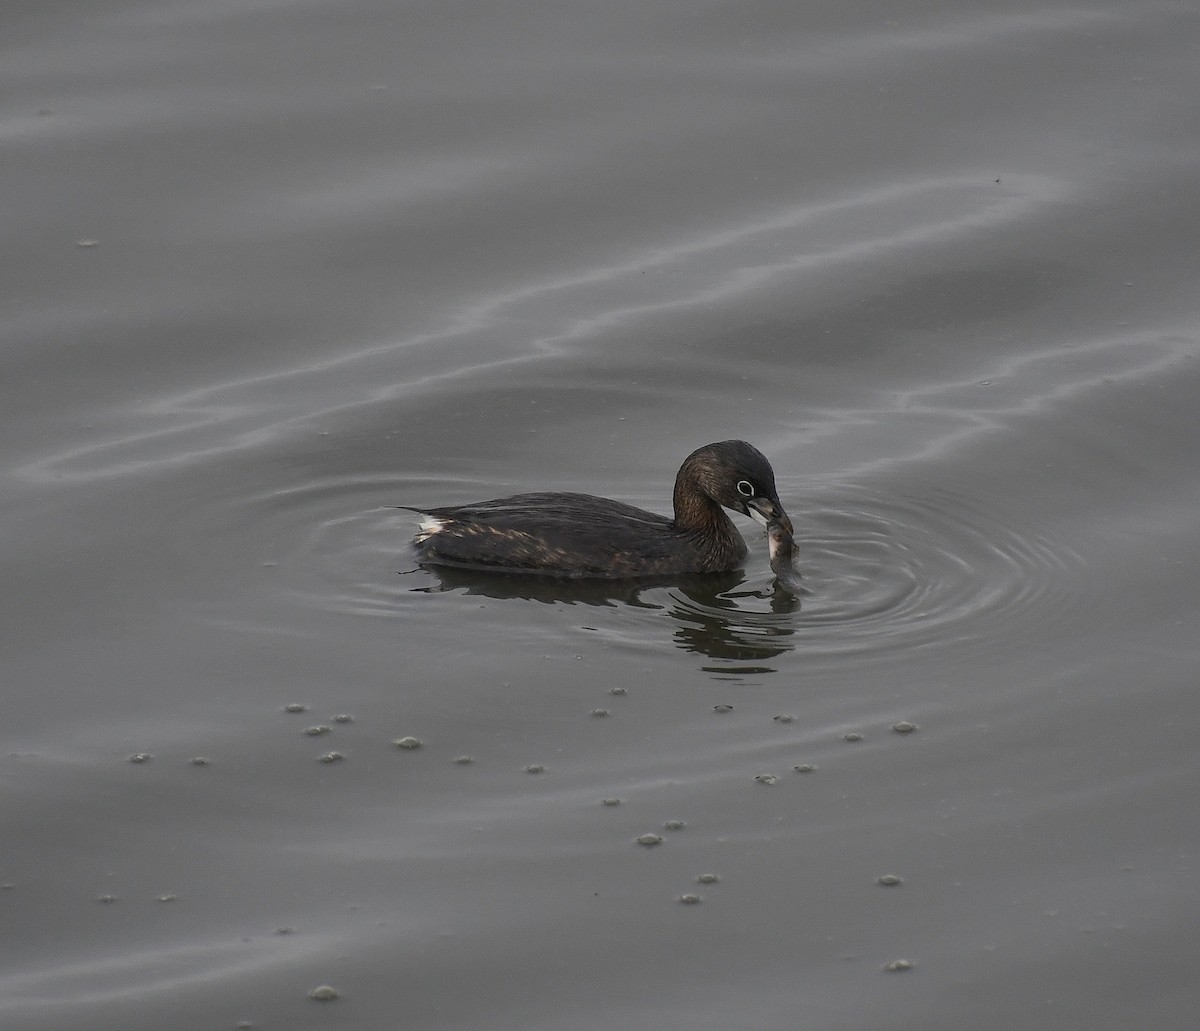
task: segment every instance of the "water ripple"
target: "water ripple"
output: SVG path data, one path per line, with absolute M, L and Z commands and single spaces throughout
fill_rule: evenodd
M 889 260 L 1034 217 L 1071 195 L 1067 184 L 1047 177 L 1009 175 L 1001 188 L 988 175 L 974 170 L 933 179 L 893 182 L 878 188 L 760 211 L 729 224 L 710 226 L 657 246 L 627 251 L 601 262 L 470 299 L 429 326 L 401 338 L 338 351 L 321 358 L 224 381 L 180 389 L 174 381 L 162 395 L 138 399 L 135 422 L 125 405 L 74 445 L 24 463 L 17 474 L 35 482 L 95 482 L 223 457 L 296 434 L 298 427 L 345 410 L 436 393 L 464 380 L 494 379 L 496 372 L 593 346 L 645 320 L 680 311 L 708 311 L 798 277 L 866 267 Z M 646 273 L 663 272 L 649 292 Z
M 892 657 L 903 651 L 933 647 L 1004 647 L 1012 640 L 1059 633 L 1081 613 L 1086 597 L 1082 559 L 1068 547 L 1029 528 L 1007 524 L 980 504 L 945 490 L 924 490 L 919 494 L 884 493 L 870 486 L 835 484 L 810 493 L 809 507 L 794 514 L 799 545 L 798 564 L 809 592 L 792 612 L 743 611 L 737 619 L 741 635 L 777 634 L 786 627 L 793 647 L 807 656 L 837 656 L 880 652 Z M 697 618 L 712 618 L 717 612 L 679 598 L 681 610 Z
M 799 545 L 798 562 L 808 593 L 798 601 L 772 589 L 772 578 L 757 540 L 745 573 L 677 585 L 573 582 L 472 576 L 442 580 L 416 568 L 407 546 L 413 527 L 412 515 L 384 506 L 402 493 L 402 485 L 392 478 L 351 483 L 342 478 L 244 500 L 245 516 L 275 548 L 266 558 L 295 602 L 346 615 L 398 618 L 422 602 L 422 591 L 454 590 L 497 598 L 512 597 L 548 602 L 632 605 L 652 611 L 643 618 L 614 618 L 610 637 L 636 650 L 659 647 L 666 619 L 678 647 L 726 661 L 752 664 L 793 649 L 809 657 L 831 657 L 967 646 L 976 658 L 1011 641 L 1058 635 L 1083 614 L 1088 595 L 1082 559 L 1065 544 L 994 514 L 986 505 L 948 490 L 928 489 L 906 493 L 858 484 L 812 484 L 806 506 L 794 514 Z

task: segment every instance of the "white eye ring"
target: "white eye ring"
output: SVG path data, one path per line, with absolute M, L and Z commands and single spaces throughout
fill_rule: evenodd
M 748 480 L 741 480 L 736 484 L 736 488 L 741 495 L 745 497 L 753 497 L 755 493 L 754 487 Z

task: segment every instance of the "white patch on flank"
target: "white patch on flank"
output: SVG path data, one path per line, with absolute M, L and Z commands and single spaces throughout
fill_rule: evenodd
M 435 534 L 445 529 L 447 524 L 442 520 L 432 516 L 426 515 L 421 515 L 419 522 L 419 532 L 415 535 L 414 540 L 417 544 L 423 542 Z

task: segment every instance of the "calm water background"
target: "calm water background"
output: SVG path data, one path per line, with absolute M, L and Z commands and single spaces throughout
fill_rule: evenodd
M 1200 10 L 1189 2 L 399 3 L 382 0 L 8 0 L 0 17 L 2 656 L 0 1027 L 17 1029 L 404 1028 L 439 1029 L 1192 1029 L 1200 1023 L 1197 774 L 1200 540 Z M 446 504 L 530 489 L 583 489 L 666 511 L 677 463 L 698 444 L 738 435 L 768 453 L 797 528 L 808 595 L 798 607 L 773 592 L 761 531 L 743 521 L 752 552 L 745 573 L 716 583 L 573 590 L 445 578 L 412 567 L 403 504 Z M 343 993 L 329 1004 L 306 997 L 320 983 Z

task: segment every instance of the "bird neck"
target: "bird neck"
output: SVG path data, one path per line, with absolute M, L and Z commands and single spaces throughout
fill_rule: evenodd
M 676 482 L 673 497 L 675 528 L 682 533 L 736 546 L 742 543 L 735 526 L 718 503 L 701 491 L 695 482 L 683 476 L 682 471 Z

